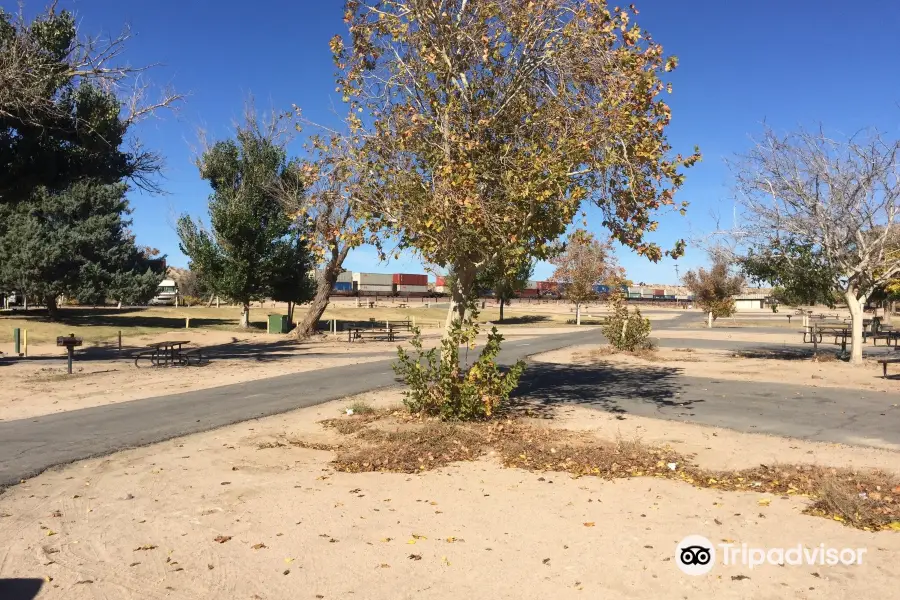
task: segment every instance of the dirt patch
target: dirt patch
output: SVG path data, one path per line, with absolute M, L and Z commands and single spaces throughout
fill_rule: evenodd
M 639 476 L 612 479 L 504 467 L 496 454 L 414 474 L 385 472 L 343 473 L 332 468 L 335 454 L 323 448 L 347 444 L 350 438 L 318 423 L 344 414 L 350 402 L 360 399 L 382 410 L 400 401 L 397 390 L 380 391 L 56 468 L 10 489 L 0 497 L 0 578 L 41 578 L 44 583 L 39 600 L 263 598 L 267 600 L 362 598 L 369 600 L 487 598 L 582 600 L 589 597 L 636 600 L 681 597 L 708 599 L 894 597 L 899 573 L 900 536 L 845 527 L 834 520 L 801 515 L 811 502 L 805 497 L 691 486 L 677 479 Z M 774 459 L 844 468 L 900 468 L 896 453 L 834 444 L 821 444 L 629 416 L 624 422 L 614 415 L 582 408 L 561 410 L 545 427 L 565 429 L 613 446 L 639 437 L 646 446 L 671 447 L 704 467 L 732 471 L 774 464 Z M 674 545 L 689 534 L 759 547 L 868 548 L 863 565 L 717 565 L 709 577 L 688 577 L 675 567 Z M 388 430 L 396 426 L 385 417 L 368 425 Z
M 693 457 L 681 455 L 671 448 L 647 445 L 636 439 L 611 442 L 600 440 L 588 433 L 548 427 L 520 420 L 480 423 L 450 423 L 382 413 L 368 417 L 349 417 L 325 421 L 328 426 L 353 439 L 338 447 L 332 464 L 338 471 L 358 473 L 371 471 L 413 473 L 440 468 L 456 462 L 476 460 L 488 455 L 496 456 L 505 467 L 545 472 L 565 472 L 578 477 L 593 476 L 609 479 L 637 477 L 653 477 L 680 480 L 695 486 L 730 491 L 743 491 L 810 498 L 811 504 L 804 510 L 809 514 L 833 519 L 854 527 L 871 531 L 886 529 L 900 530 L 900 480 L 895 475 L 877 470 L 839 469 L 821 466 L 779 464 L 732 471 L 706 469 L 694 464 Z

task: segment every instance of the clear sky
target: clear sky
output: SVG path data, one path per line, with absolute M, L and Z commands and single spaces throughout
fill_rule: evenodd
M 877 126 L 890 137 L 898 136 L 900 121 L 900 5 L 894 0 L 873 0 L 863 3 L 829 0 L 757 0 L 753 2 L 636 0 L 640 24 L 681 61 L 672 78 L 675 93 L 669 98 L 674 116 L 669 138 L 676 150 L 688 153 L 699 144 L 705 160 L 690 171 L 680 197 L 692 203 L 687 216 L 665 215 L 654 239 L 667 246 L 678 238 L 696 236 L 714 229 L 713 213 L 720 213 L 731 225 L 730 177 L 723 160 L 746 149 L 764 121 L 778 130 L 823 124 L 833 134 L 851 134 L 862 127 Z M 160 248 L 177 267 L 188 263 L 179 250 L 173 222 L 182 212 L 205 217 L 209 190 L 191 162 L 199 128 L 205 129 L 214 140 L 228 136 L 248 94 L 255 96 L 258 107 L 286 109 L 296 102 L 313 120 L 328 121 L 336 103 L 328 38 L 344 31 L 340 0 L 152 0 L 61 0 L 60 6 L 76 10 L 85 33 L 117 33 L 128 22 L 134 35 L 125 57 L 133 64 L 164 63 L 149 74 L 154 83 L 171 84 L 189 97 L 178 113 L 143 122 L 138 132 L 145 145 L 165 155 L 164 196 L 132 195 L 134 230 L 140 243 Z M 618 254 L 631 279 L 651 283 L 676 283 L 675 261 L 653 264 L 624 249 Z M 373 251 L 363 248 L 353 253 L 344 267 L 357 271 L 420 272 L 414 256 L 392 264 L 379 264 Z M 677 263 L 681 273 L 706 261 L 702 251 L 692 249 Z M 43 0 L 25 0 L 28 14 L 41 9 Z M 552 267 L 539 265 L 535 278 L 548 277 Z M 0 0 L 5 10 L 16 10 L 14 0 Z

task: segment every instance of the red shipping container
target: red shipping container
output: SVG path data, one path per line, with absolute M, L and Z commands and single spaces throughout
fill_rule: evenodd
M 557 282 L 551 281 L 538 281 L 537 284 L 537 290 L 543 291 L 556 290 L 558 286 Z
M 446 285 L 445 280 L 445 276 L 436 276 L 436 281 L 435 285 L 438 286 L 444 286 Z
M 393 276 L 393 283 L 400 285 L 411 285 L 422 286 L 427 285 L 428 282 L 426 274 L 399 274 L 395 273 Z
M 517 293 L 522 297 L 534 297 L 538 296 L 538 290 L 536 289 L 524 289 Z
M 656 296 L 664 296 L 665 294 L 665 290 L 663 289 L 657 289 L 653 290 L 653 295 Z

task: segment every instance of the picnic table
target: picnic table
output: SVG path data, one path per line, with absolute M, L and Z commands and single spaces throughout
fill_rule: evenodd
M 850 325 L 844 324 L 813 324 L 805 327 L 803 331 L 803 341 L 807 344 L 807 336 L 810 336 L 810 341 L 815 345 L 822 343 L 824 335 L 834 336 L 836 344 L 840 338 L 842 351 L 846 351 L 846 339 L 851 336 Z
M 152 366 L 185 366 L 190 364 L 194 359 L 198 364 L 202 359 L 202 352 L 200 348 L 185 350 L 182 347 L 190 342 L 186 340 L 168 340 L 154 343 L 147 345 L 148 350 L 144 350 L 135 354 L 135 366 L 140 367 L 139 361 L 146 360 L 150 362 Z

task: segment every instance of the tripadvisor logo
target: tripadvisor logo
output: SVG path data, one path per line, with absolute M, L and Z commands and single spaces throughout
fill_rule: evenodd
M 838 548 L 826 547 L 825 544 L 809 547 L 799 544 L 788 548 L 774 547 L 770 548 L 756 547 L 746 544 L 724 543 L 714 546 L 707 538 L 697 535 L 690 535 L 682 540 L 676 547 L 675 555 L 676 563 L 680 570 L 689 575 L 703 575 L 711 571 L 716 562 L 717 553 L 723 566 L 744 566 L 750 569 L 763 565 L 791 566 L 802 565 L 814 566 L 861 565 L 867 548 Z
M 690 535 L 682 540 L 676 547 L 676 564 L 683 572 L 689 575 L 703 575 L 709 572 L 714 566 L 716 553 L 715 548 L 711 542 L 705 537 L 697 535 Z

